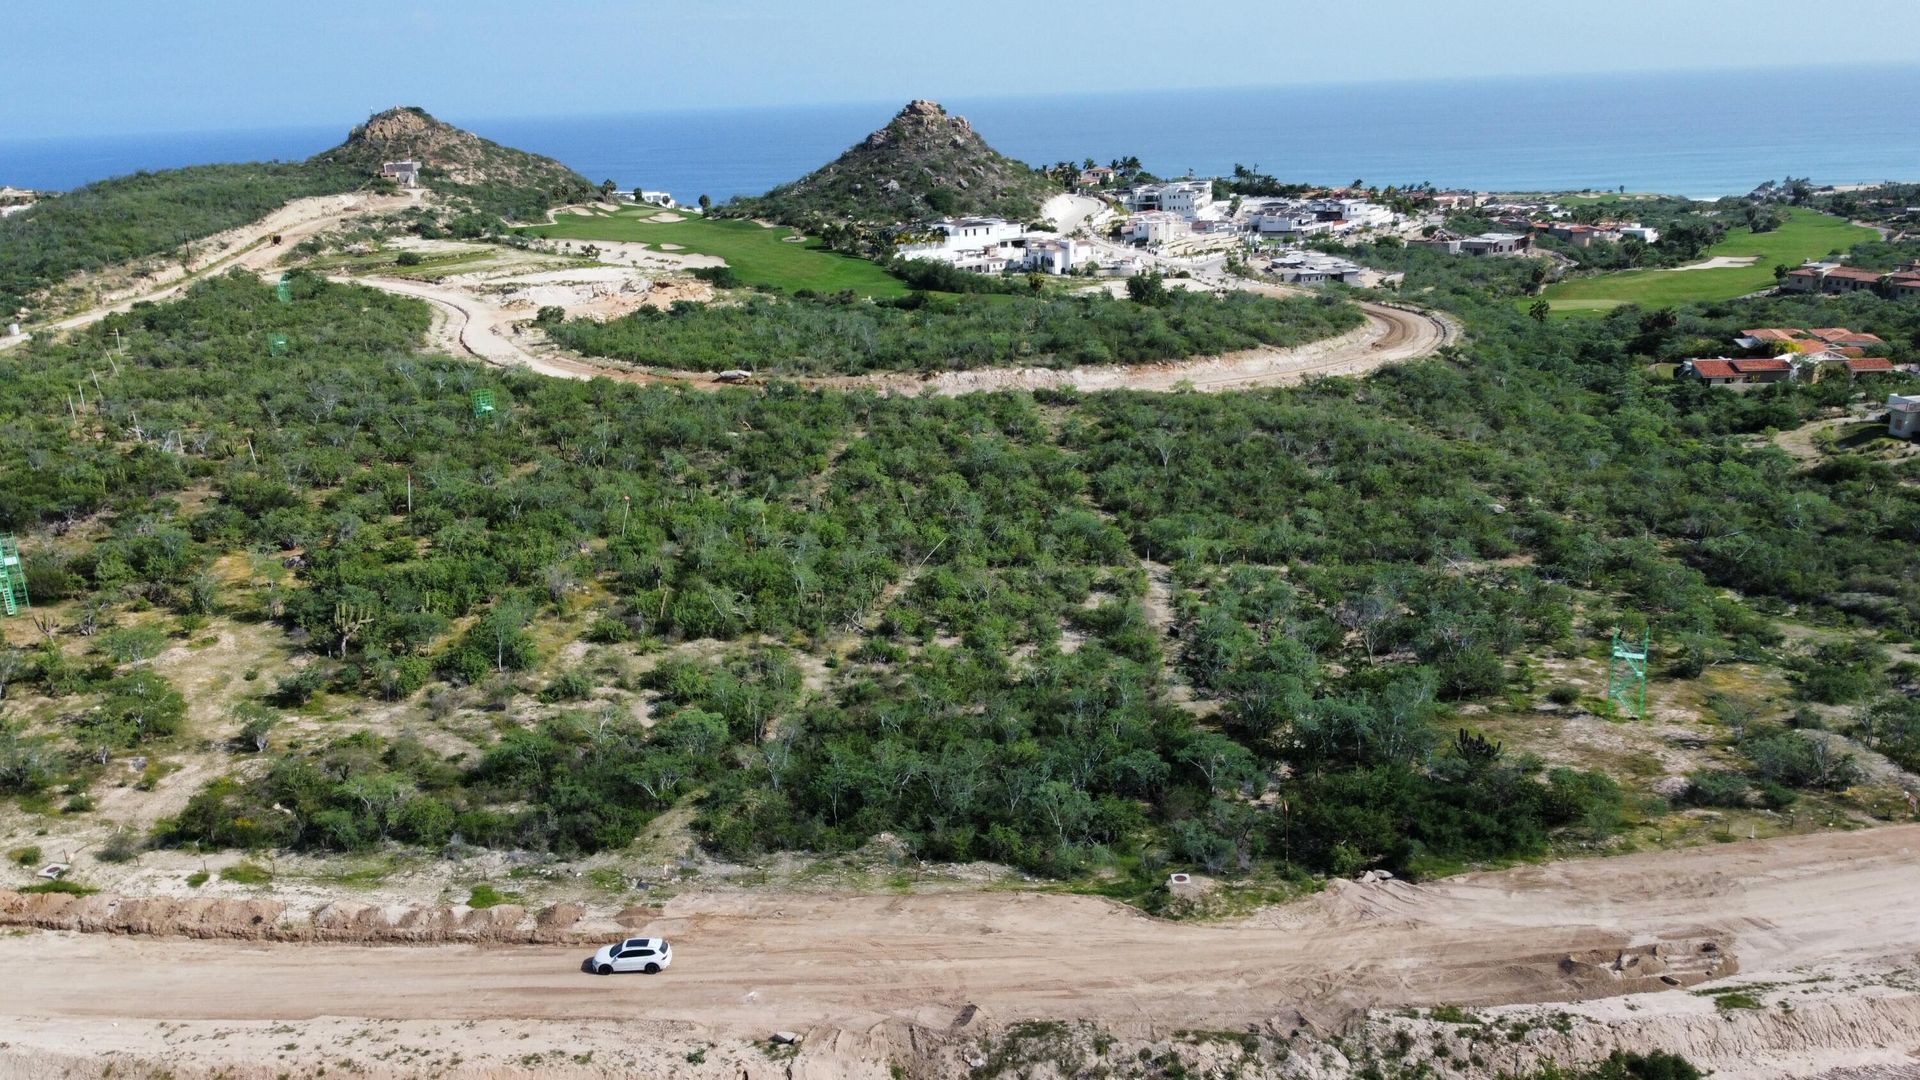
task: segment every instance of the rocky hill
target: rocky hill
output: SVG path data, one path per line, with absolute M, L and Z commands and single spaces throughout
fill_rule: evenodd
M 725 209 L 731 214 L 766 217 L 805 227 L 827 221 L 895 223 L 948 215 L 991 215 L 1017 219 L 1032 219 L 1058 186 L 1027 165 L 998 153 L 976 133 L 966 119 L 950 114 L 936 102 L 915 99 L 883 127 L 827 165 L 794 182 L 776 188 L 761 197 L 736 200 Z
M 413 159 L 421 166 L 421 183 L 438 193 L 472 202 L 476 209 L 509 217 L 531 217 L 553 205 L 590 199 L 597 191 L 586 179 L 556 160 L 507 147 L 443 122 L 417 107 L 399 107 L 377 114 L 352 130 L 344 143 L 311 159 L 315 163 L 343 164 L 371 175 L 378 175 L 384 162 Z

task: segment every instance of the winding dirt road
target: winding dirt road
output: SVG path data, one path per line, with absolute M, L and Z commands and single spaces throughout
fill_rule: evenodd
M 329 1015 L 405 1019 L 603 1018 L 688 1022 L 725 1035 L 760 1035 L 779 1027 L 866 1031 L 891 1020 L 943 1028 L 968 1004 L 996 1018 L 1085 1018 L 1154 1029 L 1229 1028 L 1261 1022 L 1288 1005 L 1339 1003 L 1351 1008 L 1565 1001 L 1668 988 L 1663 972 L 1682 986 L 1738 969 L 1747 977 L 1817 964 L 1912 964 L 1920 946 L 1920 826 L 1901 826 L 1538 866 L 1461 877 L 1428 885 L 1335 883 L 1324 894 L 1229 925 L 1164 924 L 1100 899 L 1025 893 L 970 893 L 911 896 L 694 895 L 672 901 L 646 930 L 675 940 L 676 966 L 660 978 L 598 979 L 577 970 L 583 949 L 542 947 L 292 945 L 38 933 L 0 939 L 0 1027 L 10 1018 L 302 1019 Z M 1650 955 L 1663 944 L 1661 966 L 1616 972 L 1622 950 Z
M 841 390 L 864 389 L 949 395 L 982 391 L 1068 387 L 1089 391 L 1121 389 L 1163 391 L 1189 386 L 1202 391 L 1233 390 L 1294 383 L 1316 376 L 1363 374 L 1379 367 L 1428 356 L 1461 337 L 1457 324 L 1443 315 L 1364 301 L 1365 324 L 1345 334 L 1291 348 L 1261 348 L 1227 355 L 1136 366 L 1109 365 L 1072 368 L 993 368 L 928 375 L 889 373 L 856 376 L 790 377 L 798 384 Z M 710 372 L 630 368 L 557 353 L 518 333 L 525 313 L 504 310 L 485 299 L 455 287 L 385 277 L 335 278 L 338 282 L 359 284 L 423 300 L 436 308 L 435 344 L 450 351 L 502 367 L 522 367 L 550 377 L 585 379 L 600 377 L 630 383 L 668 383 L 700 388 L 721 387 Z

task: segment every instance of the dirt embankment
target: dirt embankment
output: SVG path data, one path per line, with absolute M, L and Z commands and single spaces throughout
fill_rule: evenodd
M 309 911 L 299 911 L 283 900 L 214 898 L 196 899 L 120 897 L 111 895 L 27 894 L 0 890 L 0 926 L 74 932 L 251 941 L 380 944 L 494 943 L 499 944 L 570 944 L 619 937 L 627 923 L 652 917 L 650 911 L 589 918 L 585 905 L 559 902 L 536 912 L 511 904 L 476 909 L 464 906 L 407 907 L 337 901 Z

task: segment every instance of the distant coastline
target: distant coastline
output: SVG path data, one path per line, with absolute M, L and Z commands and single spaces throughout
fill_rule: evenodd
M 1614 187 L 1705 197 L 1744 193 L 1761 180 L 1793 173 L 1836 185 L 1920 176 L 1920 142 L 1900 110 L 1863 106 L 1844 96 L 1779 94 L 1784 79 L 1750 71 L 1693 75 L 1620 75 L 948 100 L 1002 151 L 1033 164 L 1134 154 L 1160 175 L 1225 173 L 1239 161 L 1292 180 L 1337 185 L 1357 178 L 1379 184 L 1431 183 L 1487 190 L 1571 190 Z M 760 193 L 829 159 L 884 120 L 895 103 L 495 120 L 454 115 L 453 119 L 489 138 L 558 158 L 593 179 L 669 191 L 684 200 Z M 128 172 L 211 162 L 303 157 L 340 141 L 343 126 L 0 141 L 0 184 L 57 190 Z M 1892 67 L 1871 71 L 1870 81 L 1909 85 L 1920 68 Z

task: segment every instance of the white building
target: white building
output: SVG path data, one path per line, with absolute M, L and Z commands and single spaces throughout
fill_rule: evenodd
M 1026 229 L 1021 224 L 997 218 L 967 218 L 963 219 L 943 219 L 928 226 L 929 232 L 940 234 L 944 239 L 938 241 L 939 246 L 950 248 L 981 248 L 1016 241 L 1024 235 Z
M 643 204 L 658 207 L 669 209 L 677 208 L 677 202 L 670 193 L 662 191 L 643 191 L 635 192 L 637 201 Z
M 1345 229 L 1336 224 L 1336 231 L 1384 226 L 1392 223 L 1395 217 L 1389 208 L 1362 199 L 1324 199 L 1309 204 L 1319 217 L 1337 222 L 1345 222 Z
M 393 180 L 408 188 L 417 186 L 419 167 L 416 161 L 407 160 L 383 163 L 381 173 L 382 178 Z
M 1087 250 L 1073 241 L 1049 232 L 1029 232 L 1021 224 L 995 218 L 946 219 L 924 226 L 927 239 L 900 247 L 899 254 L 904 258 L 942 262 L 973 272 L 995 274 L 1011 269 L 1028 269 L 1051 273 L 1066 273 L 1089 256 Z
M 1628 237 L 1636 238 L 1649 245 L 1657 243 L 1661 235 L 1657 228 L 1642 225 L 1635 223 L 1618 226 L 1617 230 L 1623 238 Z
M 1175 213 L 1187 218 L 1197 217 L 1214 204 L 1211 180 L 1187 180 L 1143 186 L 1134 190 L 1130 198 L 1130 208 L 1136 211 L 1161 211 Z
M 1385 274 L 1343 258 L 1318 252 L 1295 250 L 1281 253 L 1267 267 L 1268 272 L 1283 282 L 1302 285 L 1313 285 L 1335 282 L 1366 288 L 1396 283 L 1404 278 L 1402 273 Z
M 1163 243 L 1187 234 L 1189 230 L 1186 220 L 1178 214 L 1166 211 L 1154 210 L 1135 213 L 1126 220 L 1125 235 L 1131 242 L 1151 244 Z
M 1256 222 L 1257 230 L 1264 235 L 1303 235 L 1328 232 L 1332 230 L 1332 222 L 1323 220 L 1310 209 L 1285 208 L 1281 209 L 1270 209 L 1261 213 Z
M 1022 265 L 1028 270 L 1054 274 L 1068 274 L 1083 259 L 1079 245 L 1072 238 L 1062 238 L 1030 236 L 1025 245 Z
M 1891 436 L 1909 439 L 1920 439 L 1920 395 L 1904 395 L 1890 394 L 1888 398 L 1888 431 Z

